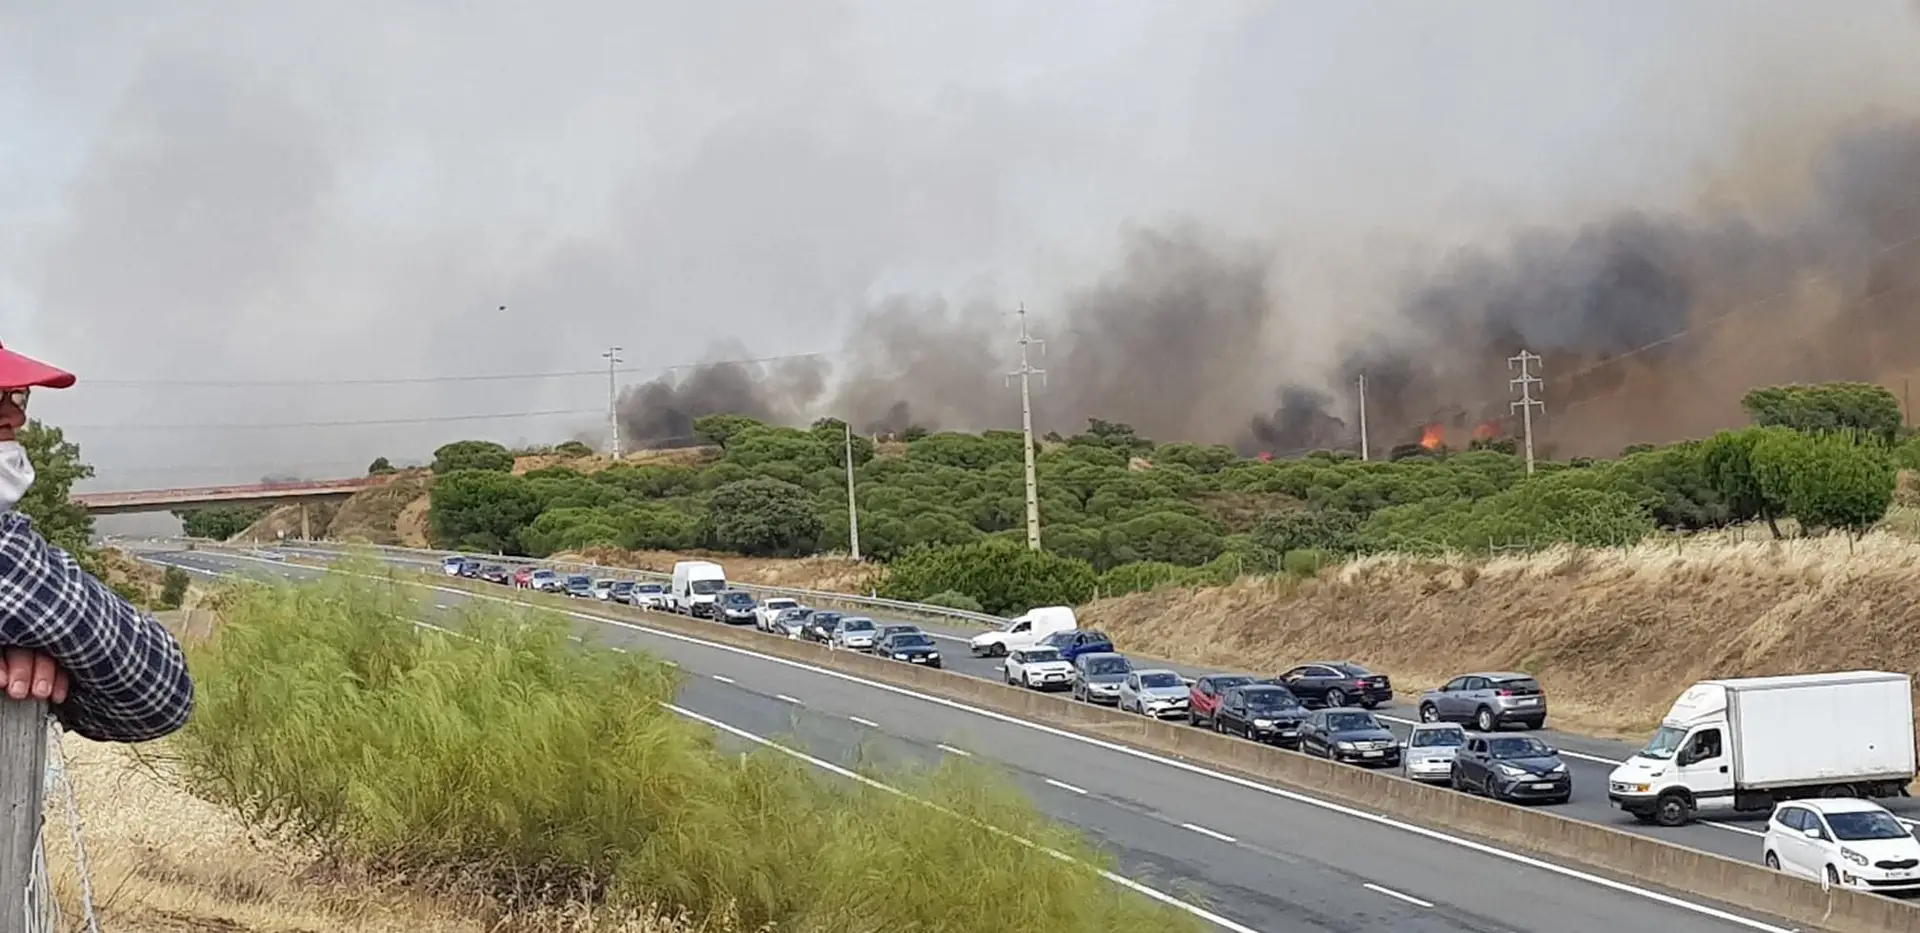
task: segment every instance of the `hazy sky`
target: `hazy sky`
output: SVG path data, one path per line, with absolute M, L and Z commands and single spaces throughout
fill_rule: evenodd
M 1293 325 L 1272 364 L 1307 372 L 1321 360 L 1315 335 L 1336 335 L 1384 300 L 1390 269 L 1515 229 L 1623 207 L 1672 208 L 1765 195 L 1773 165 L 1842 109 L 1911 108 L 1920 70 L 1909 3 L 1715 0 L 1578 3 L 1100 0 L 572 2 L 70 3 L 0 0 L 0 340 L 78 371 L 80 388 L 35 399 L 35 415 L 67 425 L 111 488 L 253 480 L 264 474 L 353 475 L 377 454 L 412 459 L 461 436 L 548 442 L 602 429 L 605 378 L 329 386 L 196 386 L 182 383 L 410 378 L 595 369 L 607 345 L 623 344 L 633 383 L 664 366 L 717 358 L 838 350 L 867 310 L 902 292 L 1005 307 L 1024 299 L 1043 330 L 1049 305 L 1110 271 L 1126 230 L 1182 222 L 1272 247 L 1276 296 Z M 420 423 L 425 419 L 557 410 L 565 415 Z

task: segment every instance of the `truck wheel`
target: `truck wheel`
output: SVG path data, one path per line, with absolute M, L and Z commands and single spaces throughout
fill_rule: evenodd
M 1821 796 L 1825 798 L 1855 798 L 1860 796 L 1856 789 L 1850 784 L 1839 784 L 1828 786 L 1822 789 Z
M 1692 805 L 1685 795 L 1680 793 L 1669 793 L 1663 795 L 1658 799 L 1654 816 L 1656 822 L 1661 826 L 1676 827 L 1684 825 L 1692 818 Z
M 1003 644 L 996 644 L 990 647 L 990 656 L 997 657 L 1003 657 L 1007 655 L 1008 651 L 1007 647 Z

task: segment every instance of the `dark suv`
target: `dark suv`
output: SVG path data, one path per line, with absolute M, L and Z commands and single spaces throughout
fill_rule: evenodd
M 1358 664 L 1347 662 L 1314 662 L 1301 665 L 1281 675 L 1280 681 L 1305 703 L 1334 708 L 1356 704 L 1369 710 L 1392 701 L 1394 695 L 1389 677 L 1374 674 Z
M 1062 659 L 1072 662 L 1083 654 L 1100 653 L 1112 653 L 1114 649 L 1113 643 L 1108 636 L 1101 632 L 1077 629 L 1053 633 L 1040 641 L 1040 646 L 1056 648 Z

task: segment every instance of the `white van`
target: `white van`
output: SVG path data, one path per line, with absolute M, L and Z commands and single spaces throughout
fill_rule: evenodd
M 693 616 L 710 615 L 718 594 L 728 588 L 724 569 L 716 563 L 705 561 L 681 561 L 674 564 L 668 601 L 674 611 Z
M 1073 608 L 1066 606 L 1038 607 L 1016 618 L 1009 620 L 998 629 L 974 636 L 970 641 L 970 649 L 974 656 L 1004 657 L 1012 650 L 1028 647 L 1056 632 L 1077 630 L 1077 621 Z

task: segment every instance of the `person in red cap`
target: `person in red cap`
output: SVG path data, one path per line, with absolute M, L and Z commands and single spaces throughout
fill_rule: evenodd
M 76 383 L 71 374 L 0 346 L 0 646 L 4 646 L 4 694 L 14 700 L 44 699 L 66 728 L 97 741 L 138 742 L 160 737 L 182 728 L 192 711 L 194 690 L 179 643 L 165 628 L 80 567 L 70 554 L 46 541 L 16 507 L 34 482 L 34 468 L 17 435 L 27 422 L 27 410 L 33 389 L 64 389 Z

